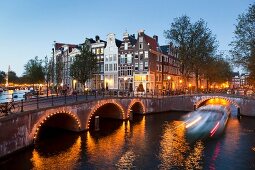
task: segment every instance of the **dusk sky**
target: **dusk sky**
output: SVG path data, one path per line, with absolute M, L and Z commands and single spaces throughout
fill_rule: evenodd
M 153 36 L 154 34 L 159 36 L 159 42 L 161 46 L 167 43 L 162 31 L 170 28 L 170 25 L 174 18 L 179 17 L 185 14 L 191 18 L 192 22 L 202 18 L 208 23 L 208 26 L 216 36 L 219 43 L 219 50 L 227 52 L 230 48 L 228 45 L 232 39 L 237 17 L 248 9 L 249 4 L 254 3 L 254 0 L 160 0 L 131 0 L 127 1 L 115 0 L 96 0 L 94 1 L 78 0 L 6 0 L 1 2 L 0 9 L 0 47 L 1 51 L 0 58 L 0 70 L 7 71 L 9 64 L 12 70 L 16 72 L 19 77 L 24 73 L 24 66 L 28 61 L 36 56 L 42 59 L 46 56 L 50 57 L 53 45 L 53 41 L 77 44 L 82 43 L 86 37 L 93 38 L 98 34 L 101 39 L 105 40 L 108 33 L 112 32 L 115 33 L 117 38 L 122 40 L 123 33 L 127 30 L 129 34 L 137 34 L 138 29 L 144 29 L 146 34 Z

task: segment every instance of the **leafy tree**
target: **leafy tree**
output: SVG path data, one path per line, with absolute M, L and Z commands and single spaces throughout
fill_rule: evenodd
M 37 56 L 33 59 L 30 59 L 26 65 L 25 63 L 25 71 L 24 75 L 26 75 L 30 84 L 31 82 L 33 85 L 37 83 L 43 83 L 45 79 L 44 74 L 44 68 L 42 64 L 42 60 L 39 60 Z
M 171 23 L 171 27 L 169 30 L 165 30 L 164 32 L 166 39 L 167 39 L 174 42 L 178 47 L 178 55 L 181 62 L 181 72 L 184 77 L 185 83 L 186 84 L 187 79 L 189 76 L 192 70 L 192 66 L 190 62 L 189 62 L 191 59 L 189 43 L 190 41 L 190 31 L 192 26 L 190 22 L 190 18 L 188 16 L 184 15 L 184 16 L 177 18 L 175 18 L 173 23 Z
M 231 43 L 232 48 L 230 51 L 232 55 L 233 59 L 232 57 L 234 63 L 239 66 L 242 66 L 247 69 L 250 73 L 252 79 L 255 80 L 255 28 L 255 3 L 251 5 L 250 5 L 246 13 L 241 14 L 238 16 L 237 23 L 234 33 L 235 35 L 234 39 Z
M 71 65 L 70 68 L 70 75 L 79 82 L 83 84 L 85 88 L 85 83 L 94 76 L 92 75 L 98 71 L 97 60 L 96 55 L 92 53 L 88 44 L 89 44 L 87 38 L 84 43 L 80 50 L 81 52 L 81 53 L 75 56 L 74 61 Z
M 14 71 L 9 71 L 8 74 L 8 82 L 11 83 L 18 83 L 19 82 L 19 78 Z
M 174 42 L 179 48 L 178 53 L 179 51 L 179 58 L 181 62 L 181 71 L 185 78 L 187 80 L 191 73 L 195 73 L 196 83 L 196 87 L 198 88 L 199 75 L 202 75 L 206 68 L 205 66 L 208 59 L 215 54 L 217 47 L 216 39 L 207 26 L 205 21 L 201 19 L 196 22 L 192 25 L 188 16 L 184 15 L 183 17 L 175 18 L 173 23 L 171 25 L 171 29 L 164 31 L 165 37 L 169 40 Z
M 0 71 L 0 84 L 4 84 L 5 83 L 5 79 L 6 75 L 4 71 Z
M 227 60 L 222 57 L 222 54 L 218 55 L 209 62 L 207 71 L 205 73 L 207 79 L 210 84 L 217 83 L 223 83 L 227 81 L 230 81 L 232 74 L 232 68 L 229 62 L 225 61 Z M 208 86 L 207 87 L 208 89 Z

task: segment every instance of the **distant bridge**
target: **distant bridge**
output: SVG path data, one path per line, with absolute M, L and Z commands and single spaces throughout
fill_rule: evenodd
M 228 104 L 232 104 L 240 111 L 242 115 L 251 116 L 255 116 L 255 100 L 250 98 L 225 95 L 210 94 L 206 95 L 202 95 L 161 96 L 156 98 L 154 97 L 112 97 L 89 100 L 82 99 L 84 100 L 72 103 L 55 106 L 49 106 L 42 108 L 16 113 L 0 118 L 0 127 L 1 131 L 0 142 L 0 157 L 8 154 L 34 143 L 37 139 L 42 127 L 52 127 L 61 128 L 77 132 L 87 130 L 90 128 L 95 116 L 106 117 L 117 119 L 125 120 L 129 119 L 131 111 L 135 114 L 137 113 L 144 114 L 158 112 L 163 112 L 172 110 L 181 111 L 191 111 L 205 104 L 209 101 L 217 102 L 222 101 Z

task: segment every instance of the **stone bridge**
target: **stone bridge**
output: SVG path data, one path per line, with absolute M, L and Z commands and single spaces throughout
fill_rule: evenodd
M 12 114 L 8 116 L 0 118 L 0 127 L 1 131 L 0 140 L 0 157 L 7 155 L 32 144 L 37 140 L 41 130 L 46 127 L 55 127 L 77 132 L 87 130 L 90 128 L 95 116 L 106 117 L 124 120 L 129 119 L 130 112 L 144 114 L 158 112 L 163 112 L 172 110 L 181 111 L 191 111 L 203 105 L 208 101 L 212 100 L 224 102 L 232 104 L 240 111 L 242 115 L 251 116 L 255 116 L 255 100 L 247 98 L 242 98 L 233 96 L 221 95 L 190 95 L 186 96 L 177 96 L 153 98 L 108 98 L 90 101 L 82 101 L 67 105 L 44 108 L 25 112 Z

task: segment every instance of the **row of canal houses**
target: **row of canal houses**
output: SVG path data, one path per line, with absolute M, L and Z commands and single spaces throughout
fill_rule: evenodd
M 183 88 L 180 70 L 180 62 L 178 59 L 177 49 L 172 44 L 160 46 L 158 42 L 158 36 L 155 35 L 151 37 L 145 34 L 144 30 L 139 30 L 136 38 L 135 34 L 129 35 L 126 31 L 123 35 L 122 41 L 117 39 L 114 33 L 108 33 L 106 41 L 101 40 L 99 36 L 96 36 L 95 39 L 87 39 L 92 51 L 96 55 L 98 63 L 97 63 L 99 70 L 94 76 L 92 80 L 89 80 L 86 84 L 86 88 L 91 89 L 122 90 L 137 91 L 137 88 L 142 86 L 145 92 L 160 92 L 166 90 L 178 90 Z M 58 43 L 55 43 L 54 50 L 55 63 L 62 62 L 63 66 L 63 70 L 55 70 L 60 72 L 62 85 L 72 89 L 81 90 L 83 86 L 78 82 L 70 77 L 70 66 L 76 55 L 80 53 L 79 49 L 79 45 Z

